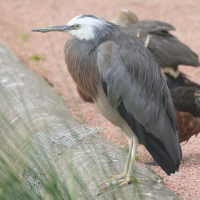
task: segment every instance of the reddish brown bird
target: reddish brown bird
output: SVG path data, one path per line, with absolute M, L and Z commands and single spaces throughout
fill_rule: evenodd
M 200 131 L 200 111 L 199 92 L 197 95 L 196 89 L 189 88 L 185 87 L 181 86 L 183 87 L 178 87 L 171 90 L 171 93 L 173 101 L 175 108 L 176 116 L 178 121 L 179 131 L 180 142 L 188 141 L 193 135 L 197 135 Z

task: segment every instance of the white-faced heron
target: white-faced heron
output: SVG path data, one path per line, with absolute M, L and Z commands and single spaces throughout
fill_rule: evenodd
M 164 77 L 149 51 L 139 39 L 126 29 L 95 16 L 84 14 L 76 17 L 69 21 L 67 25 L 33 29 L 32 31 L 42 32 L 57 31 L 61 31 L 72 35 L 65 45 L 64 50 L 66 63 L 69 71 L 74 80 L 83 93 L 92 98 L 103 115 L 112 123 L 117 126 L 122 128 L 123 130 L 131 139 L 127 161 L 122 175 L 118 175 L 113 179 L 122 179 L 114 182 L 116 182 L 122 185 L 126 184 L 133 180 L 134 176 L 133 172 L 135 156 L 138 143 L 138 139 L 143 144 L 155 160 L 168 175 L 177 171 L 181 162 L 182 157 L 182 153 L 179 141 L 178 128 L 177 121 L 171 96 Z
M 175 28 L 171 24 L 161 21 L 149 20 L 145 20 L 139 21 L 137 17 L 133 12 L 126 10 L 122 10 L 114 16 L 114 17 L 111 21 L 116 24 L 125 27 L 134 34 L 142 40 L 151 52 L 155 60 L 165 75 L 170 89 L 179 86 L 195 87 L 200 89 L 200 85 L 197 84 L 191 81 L 182 73 L 178 70 L 178 65 L 187 65 L 196 67 L 200 65 L 197 54 L 196 54 L 187 46 L 180 41 L 168 31 L 175 30 Z

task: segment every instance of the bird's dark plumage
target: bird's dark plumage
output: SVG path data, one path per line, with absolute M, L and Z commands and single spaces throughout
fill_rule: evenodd
M 170 91 L 172 92 L 171 93 L 172 97 L 175 108 L 176 109 L 181 112 L 186 112 L 190 113 L 195 117 L 200 117 L 200 106 L 197 101 L 198 101 L 199 96 L 199 92 L 195 89 L 184 87 L 178 87 L 174 89 Z
M 200 85 L 188 79 L 187 76 L 180 72 L 179 71 L 179 75 L 176 77 L 173 76 L 173 74 L 170 74 L 165 72 L 164 74 L 166 78 L 167 83 L 170 89 L 175 89 L 176 87 L 180 87 L 182 86 L 188 88 L 188 87 L 192 89 L 200 89 Z
M 170 83 L 168 82 L 170 89 L 179 86 L 194 86 L 200 89 L 200 85 L 188 80 L 183 74 L 178 71 L 178 65 L 187 65 L 196 67 L 200 65 L 197 54 L 196 54 L 187 46 L 180 41 L 168 31 L 175 30 L 173 26 L 165 22 L 152 20 L 147 20 L 139 21 L 137 17 L 132 12 L 128 11 L 121 11 L 114 17 L 112 21 L 117 24 L 121 26 L 125 27 L 138 37 L 144 42 L 148 42 L 147 46 L 151 52 L 155 60 L 166 76 L 168 76 Z
M 174 36 L 167 31 L 174 30 L 176 29 L 171 25 L 165 22 L 160 21 L 148 20 L 144 20 L 138 22 L 134 24 L 131 24 L 127 27 L 126 28 L 136 35 L 139 34 L 139 38 L 144 42 L 149 34 L 151 35 L 150 41 L 148 47 L 149 49 L 152 53 L 159 67 L 175 67 L 182 64 L 183 65 L 198 66 L 200 65 L 197 54 L 196 54 L 187 46 L 181 42 Z
M 173 101 L 176 111 L 176 116 L 178 121 L 180 142 L 188 141 L 193 135 L 198 135 L 200 131 L 200 110 L 199 97 L 199 93 L 200 92 L 195 89 L 184 87 L 178 87 L 171 90 L 171 92 Z

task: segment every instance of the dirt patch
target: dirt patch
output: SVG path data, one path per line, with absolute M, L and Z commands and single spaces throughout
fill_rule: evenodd
M 77 15 L 87 13 L 94 14 L 109 20 L 117 12 L 122 9 L 128 9 L 136 13 L 140 19 L 155 19 L 165 21 L 174 25 L 177 29 L 174 33 L 179 39 L 189 46 L 200 56 L 200 42 L 199 38 L 200 28 L 200 1 L 190 0 L 181 1 L 167 0 L 163 1 L 153 0 L 149 1 L 141 0 L 123 0 L 111 1 L 105 0 L 97 1 L 87 0 L 83 1 L 79 0 L 72 1 L 66 0 L 45 0 L 41 1 L 37 0 L 18 1 L 8 0 L 0 0 L 0 27 L 0 38 L 7 43 L 16 55 L 28 65 L 28 67 L 42 77 L 46 78 L 54 86 L 56 90 L 65 100 L 71 108 L 72 113 L 81 120 L 82 119 L 79 115 L 81 112 L 88 125 L 92 127 L 101 126 L 106 128 L 100 133 L 118 144 L 127 146 L 127 142 L 129 139 L 122 135 L 120 130 L 108 122 L 100 113 L 95 105 L 83 102 L 76 91 L 76 87 L 68 72 L 64 62 L 63 49 L 64 45 L 68 38 L 68 35 L 61 33 L 53 33 L 47 34 L 35 33 L 31 33 L 30 29 L 38 27 L 65 24 L 72 18 Z M 163 176 L 168 187 L 179 195 L 182 199 L 193 200 L 200 199 L 200 143 L 200 136 L 194 137 L 186 144 L 182 144 L 183 154 L 183 160 L 179 172 L 172 176 L 168 176 L 158 167 L 152 167 L 157 173 Z M 195 81 L 200 83 L 200 68 L 184 67 L 180 69 Z M 143 147 L 139 146 L 137 155 L 142 163 L 148 161 L 152 158 Z M 71 95 L 76 99 L 78 105 L 75 105 Z M 71 87 L 71 91 L 67 88 Z

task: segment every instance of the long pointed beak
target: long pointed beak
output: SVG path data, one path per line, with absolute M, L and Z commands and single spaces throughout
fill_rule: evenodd
M 67 25 L 63 25 L 59 26 L 47 27 L 38 28 L 30 30 L 33 32 L 40 32 L 44 33 L 52 31 L 69 32 L 67 31 L 72 30 L 72 27 L 71 27 Z

